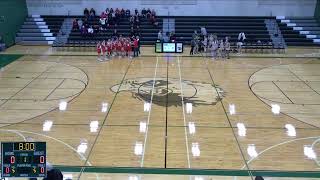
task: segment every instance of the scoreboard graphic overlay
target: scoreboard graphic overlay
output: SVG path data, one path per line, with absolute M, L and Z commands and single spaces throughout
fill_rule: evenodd
M 46 177 L 46 142 L 1 142 L 1 178 L 8 177 Z

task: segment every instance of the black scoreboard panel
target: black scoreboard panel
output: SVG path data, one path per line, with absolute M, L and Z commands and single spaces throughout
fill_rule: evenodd
M 1 142 L 1 177 L 46 177 L 46 142 Z
M 183 43 L 179 42 L 156 42 L 155 45 L 155 52 L 158 53 L 183 53 L 183 47 L 184 49 Z

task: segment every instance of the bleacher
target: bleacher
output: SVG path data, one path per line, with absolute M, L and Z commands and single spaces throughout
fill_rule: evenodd
M 182 17 L 178 16 L 180 17 L 175 17 L 175 22 L 176 36 L 181 38 L 177 40 L 187 43 L 185 44 L 190 44 L 194 30 L 200 31 L 200 27 L 205 27 L 208 33 L 213 33 L 217 35 L 219 39 L 223 38 L 227 36 L 231 37 L 230 41 L 233 42 L 237 41 L 238 35 L 241 32 L 245 32 L 248 41 L 255 42 L 259 40 L 263 42 L 267 42 L 271 40 L 264 22 L 265 17 L 222 17 L 199 17 L 195 16 L 191 17 Z
M 56 36 L 58 33 L 65 18 L 66 17 L 60 16 L 41 16 L 44 20 L 48 26 L 49 30 L 50 29 L 54 36 Z
M 15 40 L 17 44 L 28 45 L 52 45 L 56 37 L 56 35 L 59 31 L 64 19 L 65 18 L 57 18 L 54 16 L 45 16 L 33 15 L 28 17 L 27 16 L 26 20 L 20 29 L 16 36 Z
M 114 31 L 115 27 L 116 26 L 110 26 L 107 30 L 101 31 L 98 32 L 100 33 L 95 33 L 94 35 L 90 37 L 86 37 L 82 36 L 80 31 L 78 30 L 72 30 L 72 31 L 69 36 L 67 46 L 95 46 L 98 40 L 99 41 L 110 39 Z M 145 19 L 141 21 L 140 27 L 141 33 L 140 41 L 142 45 L 152 45 L 157 39 L 157 34 L 159 30 L 159 28 L 162 28 L 162 18 L 157 18 L 158 26 L 158 28 L 153 26 L 149 21 Z M 130 33 L 130 25 L 129 18 L 121 18 L 121 19 L 117 27 L 116 27 L 118 34 L 123 36 L 128 37 Z M 99 25 L 99 17 L 96 17 L 94 20 L 89 23 L 89 25 Z M 84 18 L 80 16 L 81 17 L 73 17 L 76 18 Z
M 246 36 L 246 42 L 243 47 L 246 52 L 268 52 L 264 50 L 272 50 L 276 48 L 273 44 L 269 45 L 272 41 L 264 21 L 267 18 L 276 18 L 274 17 L 247 17 L 218 16 L 200 16 L 202 17 L 196 16 L 189 17 L 181 16 L 175 16 L 175 33 L 178 41 L 183 42 L 188 45 L 191 43 L 192 35 L 196 29 L 200 34 L 200 27 L 205 27 L 208 34 L 216 34 L 218 37 L 218 39 L 223 39 L 228 35 L 232 47 L 235 48 L 239 32 L 245 32 Z M 258 39 L 262 43 L 257 43 Z M 283 47 L 276 47 L 279 48 L 283 49 Z
M 302 17 L 285 17 L 285 19 L 278 19 L 277 22 L 283 36 L 288 46 L 319 46 L 320 40 L 320 31 L 320 27 L 318 23 L 314 18 Z

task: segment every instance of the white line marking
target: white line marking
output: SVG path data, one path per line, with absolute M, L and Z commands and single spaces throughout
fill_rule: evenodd
M 86 157 L 85 157 L 80 153 L 77 152 L 77 150 L 68 144 L 58 139 L 54 138 L 53 137 L 42 134 L 37 133 L 28 131 L 16 130 L 1 130 L 4 131 L 14 132 L 16 133 L 18 132 L 23 133 L 27 133 L 36 135 L 45 137 L 50 139 L 54 139 L 53 140 L 58 142 L 66 146 L 70 149 L 77 153 L 80 157 L 81 160 L 86 161 Z M 97 173 L 95 173 L 96 177 L 96 179 L 100 179 Z M 93 166 L 92 165 L 88 160 L 87 163 L 89 166 Z M 22 134 L 21 135 L 24 137 Z
M 314 147 L 320 140 L 320 138 L 318 139 L 312 143 L 312 144 L 311 148 L 314 149 Z M 319 162 L 317 156 L 315 160 L 314 160 L 318 166 L 320 166 L 320 160 Z M 318 170 L 319 169 L 320 169 L 319 167 Z
M 258 156 L 254 158 L 252 158 L 248 161 L 247 162 L 248 166 L 249 164 L 250 163 L 257 158 L 262 154 L 265 152 L 270 150 L 276 147 L 286 144 L 296 141 L 304 140 L 309 139 L 311 139 L 320 138 L 320 136 L 315 136 L 317 137 L 312 137 L 300 138 L 287 141 L 285 141 L 281 143 L 274 145 L 264 150 L 259 153 L 258 152 Z M 247 166 L 245 165 L 240 169 L 243 169 Z
M 68 144 L 60 140 L 47 135 L 37 133 L 28 131 L 16 130 L 6 130 L 9 131 L 13 131 L 17 132 L 26 133 L 32 134 L 45 137 L 51 139 L 52 139 L 66 146 L 75 152 L 79 155 L 81 160 L 86 160 L 86 158 L 81 154 L 77 152 L 77 150 Z M 88 162 L 89 166 L 92 166 L 90 162 Z
M 146 147 L 146 143 L 148 136 L 149 125 L 151 113 L 152 108 L 152 104 L 154 91 L 155 81 L 157 73 L 158 63 L 158 59 L 159 61 L 158 55 L 156 58 L 157 62 L 156 60 L 156 65 L 154 73 L 153 83 L 151 95 L 150 104 L 150 109 L 148 115 L 147 123 L 146 128 L 146 133 L 144 141 L 142 156 L 141 161 L 140 167 L 143 167 L 144 163 L 145 151 Z
M 0 129 L 0 131 L 3 131 L 10 132 L 14 133 L 23 138 L 24 142 L 26 142 L 26 139 L 24 135 L 17 131 L 13 130 L 6 130 Z
M 184 98 L 183 94 L 182 81 L 181 72 L 180 63 L 180 59 L 178 55 L 178 62 L 179 76 L 180 82 L 181 98 L 182 103 L 183 115 L 184 123 L 185 137 L 187 154 L 188 168 L 191 168 L 190 162 L 189 151 L 188 138 L 187 133 L 187 129 L 186 120 L 184 106 Z

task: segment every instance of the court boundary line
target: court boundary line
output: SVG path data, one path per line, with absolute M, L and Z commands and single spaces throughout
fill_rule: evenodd
M 262 56 L 264 55 L 258 56 L 250 56 L 246 55 L 240 56 L 235 56 L 233 55 L 229 57 L 231 58 L 293 58 L 297 59 L 306 58 L 311 58 L 315 60 L 319 59 L 320 57 L 320 56 L 307 56 L 301 55 L 299 56 L 295 54 L 296 55 L 288 56 Z M 96 57 L 96 54 L 57 54 L 45 54 L 45 56 L 83 56 L 92 57 Z M 32 56 L 44 56 L 44 54 L 28 53 L 0 53 L 0 55 L 15 55 Z M 181 56 L 180 54 L 180 57 L 199 58 L 204 57 L 200 55 L 196 56 L 184 55 Z M 151 55 L 142 55 L 139 57 L 155 57 L 158 55 L 153 55 L 149 54 Z M 160 56 L 158 57 L 167 57 L 164 55 Z M 175 55 L 176 58 L 179 55 Z M 74 51 L 68 51 L 71 52 L 76 52 Z M 206 58 L 205 56 L 204 58 Z
M 250 83 L 250 81 L 253 75 L 258 72 L 264 69 L 271 68 L 277 66 L 285 65 L 288 66 L 286 65 L 299 64 L 307 64 L 313 61 L 314 60 L 309 60 L 309 61 L 302 63 L 280 64 L 276 64 L 269 66 L 263 67 L 252 73 L 249 77 L 247 81 L 248 86 L 253 95 L 258 99 L 264 104 L 270 108 L 271 108 L 271 105 L 270 105 L 262 100 L 262 99 L 259 98 L 252 89 Z M 310 126 L 316 128 L 320 128 L 320 127 L 316 126 L 300 120 L 291 116 L 288 114 L 280 111 L 280 114 L 282 114 L 293 119 L 294 120 L 299 122 Z M 253 82 L 252 84 L 254 84 Z
M 125 72 L 122 78 L 120 85 L 119 85 L 117 93 L 115 94 L 106 114 L 103 121 L 102 122 L 101 128 L 99 130 L 96 137 L 95 138 L 95 139 L 92 144 L 92 146 L 89 152 L 88 151 L 88 155 L 85 163 L 84 164 L 86 165 L 89 159 L 91 154 L 98 139 L 103 128 L 105 123 L 106 123 L 107 118 L 111 110 L 116 98 L 120 91 L 119 91 L 126 76 L 128 72 L 133 61 L 134 60 L 129 60 L 130 63 L 129 63 Z M 79 174 L 79 175 L 77 179 L 80 180 L 80 178 L 82 174 L 84 169 L 82 169 Z
M 291 103 L 291 104 L 295 104 L 283 91 L 274 81 L 271 81 L 278 89 Z
M 209 75 L 210 76 L 213 87 L 216 92 L 219 99 L 221 105 L 225 113 L 225 115 L 229 124 L 230 127 L 233 135 L 236 142 L 242 158 L 245 163 L 245 165 L 247 168 L 247 170 L 252 180 L 253 180 L 253 177 L 250 169 L 245 157 L 242 149 L 238 139 L 234 131 L 234 129 L 230 120 L 227 112 L 223 102 L 222 103 L 222 98 L 219 93 L 215 85 L 216 85 L 213 79 L 213 76 L 209 68 L 208 64 L 207 59 L 204 58 L 203 60 L 205 61 L 206 68 Z
M 291 74 L 292 74 L 307 86 L 313 91 L 317 94 L 320 95 L 320 93 L 312 88 L 308 83 L 305 82 L 314 82 L 312 81 L 305 81 L 299 77 L 296 73 L 293 72 L 289 69 L 288 69 Z
M 6 100 L 5 101 L 5 102 L 0 105 L 0 107 L 1 107 L 9 101 L 11 100 L 11 98 L 15 97 L 17 95 L 21 92 L 27 87 L 34 81 L 39 77 L 41 76 L 47 71 L 53 67 L 53 65 L 51 66 L 49 66 L 46 70 L 42 72 L 37 76 L 35 78 L 31 78 L 30 82 L 29 82 L 23 87 L 15 93 L 12 95 Z
M 152 107 L 153 106 L 152 101 L 153 103 L 153 98 L 154 92 L 155 82 L 157 74 L 158 61 L 159 61 L 158 57 L 156 57 L 156 65 L 154 73 L 153 83 L 152 88 L 150 102 L 149 101 L 150 105 L 150 109 L 148 115 L 147 123 L 146 127 L 146 131 L 143 147 L 143 153 L 141 159 L 140 167 L 143 167 L 144 163 L 145 152 L 146 148 L 146 144 L 148 136 L 150 120 Z
M 294 139 L 285 141 L 271 146 L 258 153 L 258 156 L 250 159 L 250 160 L 247 161 L 248 165 L 249 164 L 256 159 L 262 154 L 270 150 L 279 146 L 283 146 L 282 145 L 297 141 L 303 140 L 312 139 L 320 138 L 320 136 L 310 136 L 312 137 L 307 137 Z M 240 169 L 244 169 L 246 167 L 244 166 Z
M 185 114 L 184 99 L 182 83 L 181 69 L 180 64 L 180 59 L 178 55 L 177 60 L 179 61 L 177 61 L 179 72 L 180 86 L 181 100 L 182 106 L 181 104 L 182 109 L 184 124 L 185 140 L 186 148 L 187 152 L 187 156 L 188 168 L 191 168 L 190 156 L 189 151 L 189 144 L 187 131 L 187 127 Z
M 320 104 L 312 104 L 308 103 L 310 104 L 293 103 L 288 103 L 272 100 L 267 98 L 260 95 L 254 91 L 251 92 L 257 95 L 255 96 L 265 100 L 276 103 L 290 105 L 320 105 Z M 264 83 L 272 83 L 272 81 L 259 81 L 252 83 L 250 87 L 251 87 L 251 89 L 255 87 L 257 84 Z M 278 82 L 302 82 L 300 81 L 275 81 Z M 286 91 L 289 92 L 313 92 L 311 91 Z M 320 81 L 311 81 L 314 82 L 320 82 Z M 297 114 L 296 112 L 295 114 Z
M 231 177 L 238 176 L 249 176 L 248 170 L 227 169 L 199 169 L 177 168 L 147 168 L 125 167 L 112 167 L 90 166 L 72 166 L 54 165 L 54 167 L 59 169 L 65 172 L 79 172 L 80 168 L 85 168 L 85 173 L 101 173 L 120 174 L 118 173 L 125 174 L 147 174 L 180 175 L 194 175 L 215 176 L 227 176 Z M 276 177 L 294 177 L 315 178 L 320 178 L 320 171 L 288 171 L 266 170 L 251 170 L 254 176 L 261 175 L 259 176 Z
M 55 138 L 54 137 L 43 134 L 37 133 L 31 131 L 17 130 L 13 129 L 9 129 L 7 130 L 0 130 L 1 131 L 16 132 L 31 134 L 44 137 L 49 139 L 53 139 L 53 140 L 58 142 L 64 145 L 75 152 L 79 157 L 80 155 L 80 160 L 86 160 L 85 156 L 80 153 L 76 152 L 78 151 L 70 145 L 59 139 Z M 91 166 L 91 165 L 90 161 L 88 164 Z
M 70 66 L 78 69 L 82 72 L 83 72 L 87 79 L 87 83 L 83 83 L 85 84 L 85 87 L 76 95 L 75 96 L 75 97 L 68 101 L 68 103 L 72 102 L 74 100 L 84 92 L 87 88 L 89 84 L 90 79 L 89 78 L 88 74 L 82 69 L 76 66 L 65 63 L 52 61 L 45 61 L 47 62 L 51 62 L 58 63 Z M 41 116 L 52 112 L 58 109 L 60 107 L 56 107 L 44 113 L 31 118 L 27 119 L 14 123 L 10 123 L 8 124 L 7 122 L 8 125 L 0 127 L 1 128 L 8 127 L 14 125 L 21 124 L 19 123 L 23 124 L 25 122 L 32 120 Z M 17 61 L 19 62 L 28 61 L 26 60 L 20 60 L 22 61 Z M 35 61 L 37 60 L 33 60 L 31 61 Z

